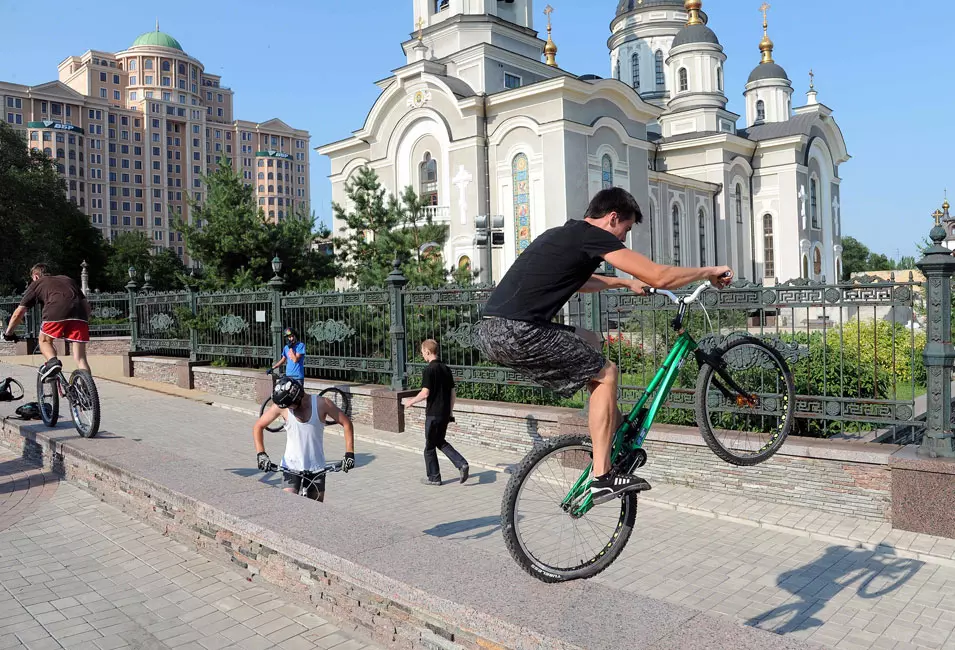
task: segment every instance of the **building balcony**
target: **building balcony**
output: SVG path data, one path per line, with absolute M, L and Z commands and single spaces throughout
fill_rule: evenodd
M 425 220 L 430 219 L 434 223 L 445 224 L 449 224 L 451 220 L 451 213 L 450 206 L 427 206 L 423 208 L 423 213 L 422 215 Z

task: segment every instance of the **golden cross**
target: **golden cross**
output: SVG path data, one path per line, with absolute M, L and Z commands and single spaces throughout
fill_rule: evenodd
M 424 21 L 423 17 L 419 17 L 418 21 L 417 21 L 416 25 L 418 28 L 418 40 L 422 40 L 422 32 L 425 21 Z
M 765 25 L 767 21 L 767 12 L 771 7 L 771 5 L 765 2 L 763 2 L 763 3 L 759 9 L 763 14 L 764 22 Z
M 548 28 L 552 27 L 551 26 L 551 19 L 550 17 L 554 10 L 553 7 L 548 4 L 545 8 L 544 12 L 547 17 L 548 23 Z
M 810 79 L 810 90 L 814 90 L 814 73 L 812 68 L 809 73 Z
M 943 215 L 942 211 L 937 209 L 933 214 L 932 216 L 933 216 L 935 220 L 936 226 L 940 226 Z

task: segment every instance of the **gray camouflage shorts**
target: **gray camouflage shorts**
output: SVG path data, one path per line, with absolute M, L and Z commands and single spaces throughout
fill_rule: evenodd
M 606 365 L 605 357 L 570 328 L 556 324 L 544 324 L 498 318 L 486 318 L 478 324 L 475 334 L 477 344 L 489 361 L 517 371 L 539 384 L 554 391 L 563 397 L 571 397 L 591 382 Z

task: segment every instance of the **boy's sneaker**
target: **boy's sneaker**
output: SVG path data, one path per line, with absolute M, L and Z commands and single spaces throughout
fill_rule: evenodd
M 469 465 L 464 465 L 459 469 L 460 477 L 460 483 L 465 483 L 469 476 Z
M 431 486 L 441 486 L 443 482 L 439 479 L 433 480 L 429 478 L 423 478 L 419 481 L 424 485 Z
M 634 491 L 638 492 L 650 490 L 651 486 L 645 479 L 632 475 L 612 471 L 601 477 L 594 478 L 591 483 L 590 490 L 595 504 L 604 503 L 625 493 Z
M 45 381 L 46 380 L 62 369 L 62 363 L 59 359 L 54 357 L 40 366 L 38 370 L 41 380 Z

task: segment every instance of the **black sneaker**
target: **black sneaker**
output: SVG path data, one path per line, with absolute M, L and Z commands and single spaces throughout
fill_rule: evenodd
M 442 482 L 440 479 L 436 480 L 432 480 L 428 478 L 423 478 L 419 481 L 424 485 L 433 486 L 441 486 Z
M 38 370 L 41 380 L 45 381 L 46 380 L 62 369 L 62 363 L 58 358 L 54 357 L 40 366 Z
M 460 483 L 462 484 L 466 482 L 469 476 L 469 465 L 464 465 L 459 469 L 460 475 Z
M 636 476 L 612 471 L 606 475 L 592 480 L 590 490 L 595 504 L 600 504 L 606 502 L 627 492 L 637 491 L 638 492 L 650 490 L 651 486 L 646 480 Z

